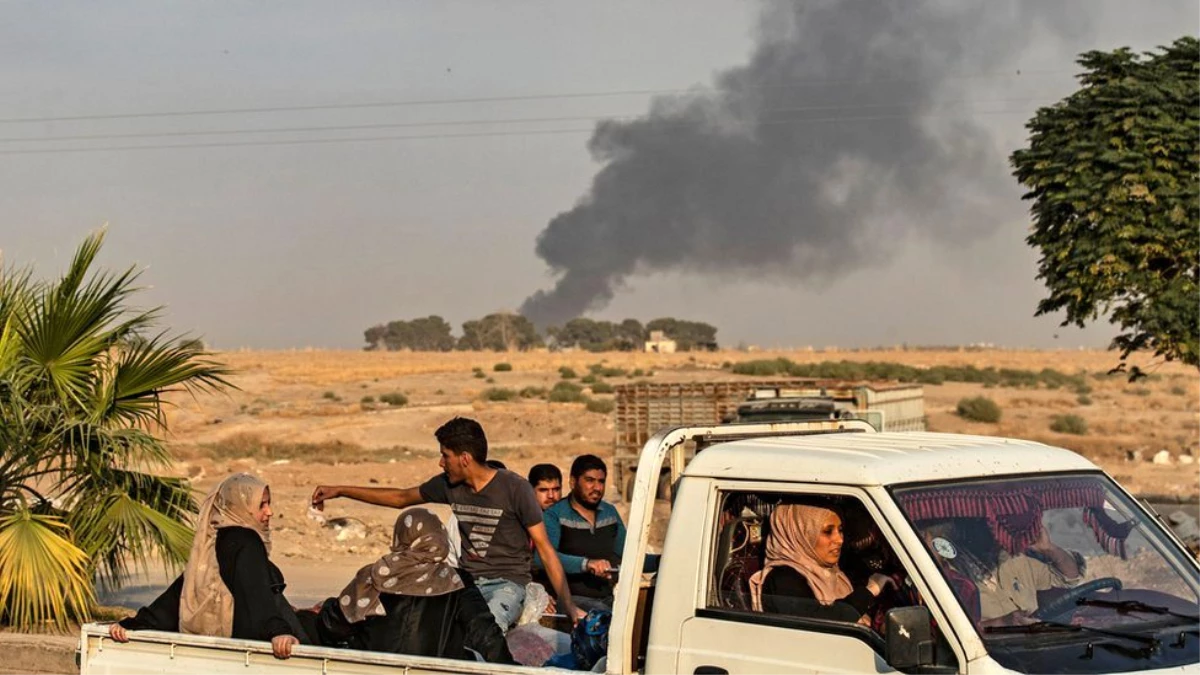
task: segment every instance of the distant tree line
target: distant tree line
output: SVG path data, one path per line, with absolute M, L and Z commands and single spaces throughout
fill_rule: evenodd
M 573 319 L 560 327 L 548 327 L 543 336 L 526 317 L 512 313 L 496 313 L 463 323 L 461 336 L 455 338 L 450 324 L 438 315 L 408 320 L 396 320 L 370 327 L 364 332 L 365 350 L 461 351 L 522 351 L 543 347 L 554 349 L 580 349 L 593 352 L 612 351 L 640 351 L 652 332 L 661 331 L 668 338 L 675 341 L 678 351 L 717 349 L 716 328 L 710 324 L 666 317 L 652 320 L 644 325 L 636 319 L 626 319 L 620 322 L 600 321 L 584 318 Z

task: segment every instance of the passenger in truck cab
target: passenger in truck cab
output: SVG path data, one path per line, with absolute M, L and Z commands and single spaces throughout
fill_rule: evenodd
M 764 567 L 749 578 L 752 606 L 755 611 L 848 622 L 856 622 L 870 626 L 871 612 L 880 593 L 894 582 L 892 578 L 881 573 L 872 573 L 863 585 L 855 586 L 838 565 L 845 539 L 841 515 L 828 503 L 819 502 L 814 504 L 792 503 L 776 505 L 770 516 L 770 527 L 766 542 Z
M 266 483 L 253 475 L 241 473 L 224 479 L 203 502 L 197 516 L 194 540 L 184 572 L 154 601 L 135 615 L 110 626 L 110 637 L 119 642 L 127 642 L 127 630 L 157 630 L 199 635 L 270 641 L 276 658 L 288 658 L 295 643 L 313 644 L 313 636 L 302 626 L 301 617 L 312 619 L 312 612 L 296 612 L 283 595 L 285 584 L 281 571 L 269 560 L 270 544 L 271 494 Z

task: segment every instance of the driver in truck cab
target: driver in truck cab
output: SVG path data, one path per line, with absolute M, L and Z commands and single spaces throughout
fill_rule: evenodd
M 1046 528 L 1038 522 L 1036 537 L 1022 552 L 1013 555 L 999 545 L 987 521 L 982 518 L 961 518 L 919 523 L 918 528 L 940 564 L 951 572 L 948 576 L 960 597 L 969 598 L 977 594 L 978 615 L 971 617 L 982 627 L 1023 625 L 1039 621 L 1033 614 L 1039 608 L 1038 593 L 1054 589 L 1071 588 L 1081 582 L 1086 569 L 1082 554 L 1065 550 L 1052 541 Z M 967 606 L 973 615 L 975 602 L 970 602 Z

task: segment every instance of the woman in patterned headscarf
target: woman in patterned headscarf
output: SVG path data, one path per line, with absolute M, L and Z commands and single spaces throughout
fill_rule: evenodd
M 188 561 L 183 574 L 150 605 L 139 610 L 137 615 L 110 626 L 110 636 L 121 643 L 128 639 L 126 630 L 155 630 L 244 639 L 270 641 L 275 655 L 287 659 L 294 644 L 310 642 L 295 612 L 282 594 L 285 584 L 281 571 L 269 560 L 270 542 L 271 495 L 267 484 L 253 475 L 242 473 L 225 478 L 202 504 L 196 520 L 196 531 Z
M 423 508 L 409 508 L 397 517 L 390 551 L 378 560 L 360 569 L 354 578 L 338 596 L 325 601 L 319 614 L 317 626 L 322 644 L 374 651 L 452 658 L 471 659 L 468 648 L 480 654 L 489 662 L 514 664 L 503 635 L 470 575 L 449 565 L 450 545 L 446 529 L 436 515 Z
M 855 588 L 839 566 L 843 537 L 842 521 L 837 511 L 821 506 L 798 504 L 784 504 L 776 507 L 770 516 L 770 533 L 767 539 L 764 568 L 750 577 L 753 610 L 757 611 L 851 622 L 863 621 L 880 592 L 893 580 L 882 574 L 872 574 L 864 586 Z

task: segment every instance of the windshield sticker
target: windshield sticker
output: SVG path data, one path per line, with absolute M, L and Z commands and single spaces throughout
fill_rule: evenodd
M 957 557 L 957 551 L 954 545 L 948 540 L 944 538 L 938 537 L 932 540 L 932 546 L 937 553 L 943 558 L 949 560 Z

